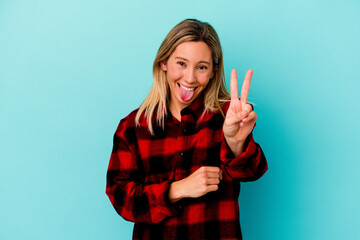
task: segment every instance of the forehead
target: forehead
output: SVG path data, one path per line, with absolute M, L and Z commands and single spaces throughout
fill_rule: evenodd
M 211 62 L 212 56 L 211 50 L 209 46 L 204 42 L 184 42 L 180 44 L 179 44 L 171 55 L 170 57 L 174 57 L 174 58 L 178 57 L 183 58 L 187 60 L 196 62 L 203 61 Z

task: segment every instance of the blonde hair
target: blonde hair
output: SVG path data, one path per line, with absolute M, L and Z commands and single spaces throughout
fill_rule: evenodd
M 166 74 L 161 68 L 160 63 L 167 60 L 174 51 L 178 45 L 184 42 L 194 41 L 195 42 L 201 41 L 206 43 L 211 50 L 213 63 L 213 77 L 204 90 L 204 103 L 205 111 L 215 111 L 220 110 L 223 115 L 220 104 L 229 99 L 229 94 L 226 87 L 223 64 L 223 56 L 219 38 L 215 30 L 210 24 L 194 19 L 186 19 L 175 26 L 167 35 L 160 46 L 153 64 L 153 75 L 154 83 L 148 95 L 140 107 L 135 118 L 136 124 L 138 127 L 140 117 L 143 113 L 148 123 L 148 128 L 151 134 L 154 135 L 153 122 L 154 114 L 156 110 L 156 123 L 164 128 L 164 122 L 167 115 L 167 105 L 170 97 L 169 88 L 166 78 Z

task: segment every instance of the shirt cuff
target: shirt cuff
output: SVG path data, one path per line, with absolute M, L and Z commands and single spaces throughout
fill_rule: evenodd
M 230 148 L 226 142 L 225 137 L 221 144 L 220 156 L 223 163 L 227 172 L 231 178 L 241 178 L 248 175 L 252 173 L 250 166 L 254 164 L 249 162 L 253 160 L 253 156 L 257 154 L 257 146 L 255 142 L 251 133 L 245 142 L 244 150 L 239 156 L 234 156 Z M 255 165 L 259 165 L 256 162 Z
M 152 211 L 157 213 L 162 215 L 171 216 L 178 215 L 181 208 L 181 206 L 177 203 L 172 203 L 170 202 L 168 194 L 169 194 L 170 185 L 173 181 L 169 180 L 162 183 L 153 185 L 153 191 L 154 195 L 152 196 L 154 201 L 149 201 L 156 204 L 151 205 L 152 208 L 156 208 L 156 211 Z M 151 217 L 155 217 L 157 216 L 153 216 Z

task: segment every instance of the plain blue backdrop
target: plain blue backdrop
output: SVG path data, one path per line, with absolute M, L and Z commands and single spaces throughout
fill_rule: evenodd
M 245 240 L 281 239 L 354 239 L 359 236 L 360 196 L 359 164 L 360 106 L 357 95 L 360 89 L 360 2 L 356 0 L 333 1 L 329 0 L 229 1 L 181 1 L 53 0 L 35 0 L 31 1 L 1 0 L 0 5 L 0 239 L 131 239 L 132 224 L 119 217 L 105 194 L 106 172 L 112 146 L 112 137 L 120 119 L 139 106 L 152 86 L 152 62 L 163 38 L 174 25 L 186 18 L 196 18 L 212 23 L 220 36 L 224 52 L 227 83 L 232 68 L 237 68 L 240 82 L 248 69 L 252 68 L 254 72 L 249 99 L 255 103 L 259 118 L 254 133 L 256 141 L 260 143 L 268 159 L 269 171 L 257 182 L 243 184 L 240 199 L 241 224 Z

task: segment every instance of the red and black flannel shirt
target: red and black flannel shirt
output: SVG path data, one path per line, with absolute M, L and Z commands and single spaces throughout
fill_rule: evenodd
M 261 177 L 267 171 L 267 162 L 259 145 L 255 143 L 251 133 L 247 140 L 245 151 L 235 158 L 224 140 L 222 128 L 224 120 L 222 114 L 218 111 L 214 113 L 204 113 L 203 99 L 200 97 L 189 106 L 181 111 L 181 123 L 169 113 L 166 119 L 164 130 L 154 122 L 155 137 L 150 134 L 145 118 L 140 117 L 140 126 L 135 127 L 135 118 L 137 109 L 121 120 L 114 136 L 114 143 L 107 174 L 107 183 L 106 192 L 115 209 L 124 219 L 134 222 L 133 239 L 145 239 L 160 240 L 164 239 L 197 240 L 205 239 L 228 240 L 242 239 L 240 228 L 238 200 L 240 188 L 240 181 L 252 181 Z M 172 182 L 185 178 L 202 166 L 216 166 L 222 168 L 223 176 L 217 191 L 209 193 L 199 198 L 185 198 L 174 204 L 170 203 L 168 197 L 169 186 Z M 229 106 L 229 101 L 222 107 L 225 113 Z

